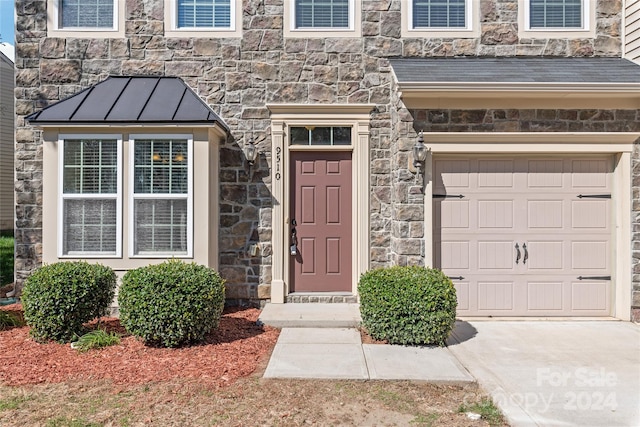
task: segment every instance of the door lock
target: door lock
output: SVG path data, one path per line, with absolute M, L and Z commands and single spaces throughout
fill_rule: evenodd
M 292 219 L 291 222 L 292 227 L 291 230 L 291 236 L 290 255 L 292 256 L 296 256 L 298 252 L 297 247 L 297 232 L 296 227 L 297 223 L 295 219 Z

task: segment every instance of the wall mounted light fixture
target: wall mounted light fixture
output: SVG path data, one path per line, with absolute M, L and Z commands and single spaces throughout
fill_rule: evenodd
M 425 146 L 424 141 L 423 133 L 424 132 L 420 131 L 417 141 L 412 150 L 413 154 L 414 163 L 414 167 L 419 168 L 423 168 L 428 154 L 430 149 Z
M 258 151 L 256 146 L 255 146 L 253 138 L 251 138 L 244 147 L 243 150 L 245 156 L 249 165 L 252 166 L 255 162 L 257 158 L 258 154 Z

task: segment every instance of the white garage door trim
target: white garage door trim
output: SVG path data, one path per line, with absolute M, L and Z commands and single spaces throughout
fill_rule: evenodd
M 427 159 L 425 178 L 425 238 L 427 242 L 433 242 L 433 229 L 434 223 L 432 202 L 433 184 L 431 179 L 433 155 L 458 153 L 477 154 L 489 153 L 518 154 L 533 153 L 560 154 L 581 153 L 579 154 L 607 153 L 614 154 L 613 187 L 612 195 L 614 210 L 612 217 L 614 259 L 612 263 L 613 303 L 612 316 L 624 320 L 630 320 L 631 290 L 631 156 L 634 141 L 640 137 L 640 133 L 454 133 L 430 133 L 425 135 L 426 145 L 431 148 L 432 155 Z M 427 243 L 425 254 L 425 264 L 433 267 L 434 257 L 432 245 Z

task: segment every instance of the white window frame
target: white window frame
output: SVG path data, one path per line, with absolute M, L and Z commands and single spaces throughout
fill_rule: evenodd
M 597 35 L 595 34 L 596 20 L 596 5 L 594 0 L 581 0 L 582 4 L 582 14 L 583 28 L 562 27 L 556 28 L 551 27 L 539 28 L 531 28 L 530 21 L 530 0 L 518 0 L 518 24 L 520 38 L 556 38 L 560 37 L 567 38 L 593 38 Z
M 125 20 L 124 13 L 124 0 L 113 0 L 113 25 L 111 28 L 107 27 L 67 27 L 61 28 L 60 16 L 61 0 L 47 0 L 47 10 L 50 11 L 47 15 L 47 37 L 61 37 L 59 38 L 71 37 L 106 38 L 120 38 L 124 37 L 124 24 Z
M 296 0 L 284 0 L 284 38 L 315 38 L 338 37 L 361 37 L 362 8 L 361 4 L 363 0 L 349 0 L 349 28 L 329 28 L 325 27 L 319 28 L 296 28 L 295 15 L 296 17 Z
M 128 222 L 129 226 L 128 245 L 129 258 L 193 258 L 193 233 L 194 221 L 193 214 L 193 186 L 194 182 L 193 165 L 193 134 L 129 134 L 128 197 Z M 187 163 L 188 167 L 187 204 L 187 253 L 158 252 L 135 254 L 135 221 L 134 204 L 136 199 L 184 199 L 184 195 L 172 194 L 134 194 L 135 182 L 134 184 L 135 164 L 135 140 L 146 140 L 149 139 L 165 140 L 172 139 L 183 139 L 187 140 Z
M 479 20 L 480 12 L 479 7 L 480 1 L 474 0 L 465 0 L 466 28 L 452 27 L 433 27 L 429 28 L 421 27 L 413 27 L 413 6 L 414 0 L 401 1 L 402 30 L 401 28 L 402 37 L 409 38 L 474 38 L 480 36 L 480 24 Z
M 237 37 L 242 37 L 242 0 L 230 0 L 231 11 L 230 27 L 178 27 L 178 4 L 177 0 L 164 0 L 165 34 L 166 37 L 216 37 L 224 38 Z
M 58 134 L 58 207 L 57 212 L 58 254 L 58 258 L 122 258 L 122 183 L 123 179 L 122 174 L 122 151 L 123 139 L 121 134 Z M 64 145 L 66 140 L 81 140 L 83 139 L 116 140 L 117 148 L 117 191 L 115 196 L 106 197 L 100 193 L 78 194 L 64 194 Z M 115 253 L 94 252 L 75 252 L 64 254 L 64 201 L 72 199 L 106 199 L 108 198 L 116 198 L 116 249 Z

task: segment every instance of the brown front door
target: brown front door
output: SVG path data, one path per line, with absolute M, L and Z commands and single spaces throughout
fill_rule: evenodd
M 291 168 L 292 174 L 289 230 L 290 234 L 289 249 L 291 284 L 291 292 L 321 292 L 352 291 L 352 184 L 352 167 L 351 152 L 300 152 L 292 151 L 291 156 Z

